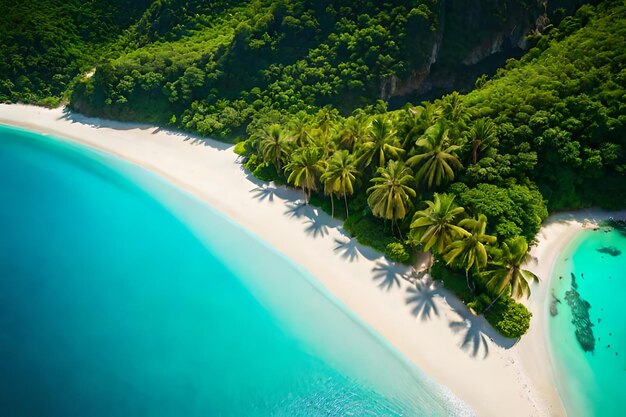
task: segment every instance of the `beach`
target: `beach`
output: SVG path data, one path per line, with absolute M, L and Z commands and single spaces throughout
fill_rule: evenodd
M 0 123 L 22 127 L 86 145 L 117 156 L 160 175 L 178 187 L 196 196 L 255 234 L 303 267 L 322 283 L 330 292 L 430 377 L 447 387 L 482 416 L 563 416 L 565 412 L 556 388 L 547 337 L 547 304 L 549 300 L 549 277 L 557 256 L 578 232 L 594 225 L 584 220 L 598 220 L 609 216 L 605 213 L 593 210 L 550 217 L 540 232 L 531 253 L 537 260 L 526 266 L 543 280 L 534 286 L 528 305 L 533 314 L 530 331 L 518 343 L 501 337 L 480 317 L 473 316 L 461 302 L 425 275 L 414 283 L 410 268 L 389 263 L 379 254 L 354 242 L 342 229 L 340 223 L 314 207 L 302 206 L 302 193 L 298 190 L 265 183 L 254 178 L 243 169 L 231 145 L 150 126 L 91 119 L 59 109 L 50 109 L 21 105 L 0 105 Z M 422 258 L 422 266 L 429 262 Z

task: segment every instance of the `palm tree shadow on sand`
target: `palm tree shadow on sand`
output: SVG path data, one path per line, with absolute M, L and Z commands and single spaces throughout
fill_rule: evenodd
M 335 246 L 334 251 L 339 253 L 341 257 L 351 262 L 358 260 L 360 256 L 360 252 L 358 247 L 358 243 L 353 239 L 344 239 L 344 240 L 334 238 Z
M 485 358 L 489 355 L 489 346 L 487 340 L 487 336 L 479 321 L 477 316 L 469 316 L 460 319 L 462 320 L 450 322 L 449 326 L 455 334 L 462 334 L 462 340 L 460 346 L 462 350 L 469 352 L 472 357 L 477 357 L 480 352 L 483 351 L 482 357 Z
M 287 209 L 284 214 L 291 218 L 302 219 L 307 219 L 303 222 L 306 226 L 304 230 L 306 234 L 315 238 L 329 235 L 329 228 L 336 226 L 333 224 L 329 224 L 330 217 L 325 215 L 321 210 L 299 201 L 294 202 L 287 203 Z
M 400 287 L 400 279 L 410 281 L 409 277 L 402 273 L 399 268 L 395 263 L 390 263 L 385 259 L 381 261 L 378 261 L 372 270 L 373 276 L 373 280 L 379 282 L 379 288 L 389 291 L 395 286 Z
M 305 229 L 305 233 L 312 236 L 314 238 L 327 236 L 329 233 L 329 227 L 320 216 L 316 214 L 316 215 L 309 218 L 305 223 L 307 225 Z
M 453 333 L 461 335 L 461 349 L 468 352 L 473 357 L 477 357 L 482 350 L 482 358 L 486 358 L 489 353 L 489 344 L 487 339 L 499 346 L 505 349 L 511 348 L 517 341 L 513 339 L 508 339 L 496 332 L 486 320 L 484 316 L 477 316 L 473 314 L 465 307 L 467 311 L 465 314 L 461 314 L 460 320 L 450 322 L 449 326 Z
M 286 191 L 283 187 L 278 187 L 272 183 L 268 184 L 263 184 L 249 191 L 253 194 L 254 198 L 262 202 L 264 201 L 273 202 L 275 197 L 284 199 L 288 198 Z
M 436 297 L 443 297 L 443 294 L 437 286 L 431 279 L 423 282 L 417 282 L 415 286 L 409 287 L 406 292 L 407 293 L 406 304 L 411 305 L 412 309 L 411 312 L 415 317 L 419 317 L 424 321 L 430 318 L 433 312 L 435 316 L 439 316 L 439 312 L 435 301 Z
M 334 239 L 335 243 L 334 251 L 347 261 L 352 262 L 357 261 L 361 256 L 369 260 L 373 260 L 381 256 L 379 254 L 372 250 L 359 244 L 355 238 L 351 238 L 344 230 L 339 230 L 343 237 Z
M 310 218 L 316 215 L 314 208 L 310 205 L 306 204 L 301 201 L 294 201 L 286 204 L 287 206 L 287 210 L 285 210 L 284 214 L 291 218 Z

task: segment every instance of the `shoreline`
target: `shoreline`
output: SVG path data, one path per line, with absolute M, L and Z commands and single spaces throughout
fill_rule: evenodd
M 501 337 L 480 317 L 473 316 L 461 302 L 436 283 L 420 280 L 417 288 L 402 278 L 409 276 L 409 268 L 387 263 L 381 255 L 347 237 L 340 223 L 314 207 L 306 207 L 307 213 L 299 213 L 296 204 L 302 199 L 299 191 L 263 183 L 244 171 L 230 145 L 152 126 L 100 120 L 64 112 L 62 108 L 48 109 L 23 105 L 0 105 L 0 122 L 69 140 L 114 155 L 159 175 L 176 186 L 189 192 L 253 233 L 306 270 L 342 303 L 429 377 L 450 390 L 480 415 L 535 416 L 565 416 L 565 410 L 557 391 L 547 331 L 547 304 L 551 274 L 559 254 L 583 227 L 583 218 L 598 220 L 611 214 L 597 210 L 557 214 L 546 221 L 531 252 L 541 262 L 527 267 L 542 278 L 541 284 L 532 287 L 532 295 L 528 304 L 534 318 L 528 333 L 517 343 Z
M 546 262 L 527 265 L 528 269 L 544 280 L 539 287 L 533 287 L 533 292 L 527 306 L 532 313 L 535 320 L 528 332 L 520 341 L 522 348 L 520 352 L 526 368 L 530 374 L 534 374 L 533 380 L 546 382 L 552 379 L 552 386 L 550 390 L 539 390 L 539 392 L 556 395 L 556 398 L 545 398 L 548 404 L 555 401 L 557 397 L 564 411 L 564 402 L 559 391 L 559 377 L 555 361 L 555 353 L 550 341 L 549 315 L 548 311 L 551 299 L 552 280 L 559 256 L 576 241 L 580 238 L 585 231 L 599 227 L 598 223 L 611 217 L 616 216 L 626 218 L 626 211 L 614 212 L 609 212 L 597 209 L 586 209 L 573 212 L 562 212 L 551 215 L 542 227 L 537 237 L 537 244 L 531 248 L 531 255 L 537 259 L 545 260 Z
M 556 386 L 563 403 L 573 415 L 590 416 L 600 411 L 598 400 L 605 404 L 608 398 L 620 398 L 618 393 L 612 392 L 612 397 L 604 397 L 604 387 L 599 388 L 603 393 L 600 398 L 597 394 L 577 395 L 583 390 L 588 389 L 581 386 L 572 389 L 572 379 L 584 382 L 585 386 L 593 383 L 596 377 L 602 378 L 600 373 L 609 370 L 612 365 L 604 364 L 599 368 L 592 365 L 592 358 L 586 358 L 585 352 L 580 351 L 580 346 L 573 333 L 564 330 L 563 325 L 570 326 L 571 315 L 569 311 L 560 311 L 564 307 L 559 307 L 559 317 L 545 316 L 544 330 L 550 358 L 553 364 L 553 372 Z M 608 228 L 600 223 L 612 217 L 622 220 L 626 219 L 626 210 L 615 212 L 591 212 L 587 210 L 576 213 L 570 213 L 569 216 L 576 215 L 575 220 L 568 220 L 572 226 L 572 237 L 563 247 L 552 268 L 552 274 L 548 289 L 552 295 L 552 290 L 556 288 L 556 293 L 563 300 L 563 285 L 567 285 L 559 281 L 556 276 L 565 276 L 574 270 L 568 262 L 572 262 L 572 255 L 579 253 L 581 246 L 586 246 L 588 251 L 590 242 L 602 235 Z M 585 300 L 589 300 L 597 308 L 598 300 L 592 301 L 585 296 L 587 288 L 580 291 Z M 607 415 L 612 414 L 617 411 L 617 407 L 611 412 L 603 411 Z M 570 343 L 562 344 L 563 337 Z M 594 269 L 604 267 L 604 265 L 596 265 Z M 569 316 L 563 321 L 562 314 Z M 557 322 L 548 322 L 555 318 Z M 546 300 L 552 297 L 547 294 Z M 618 233 L 615 229 L 612 233 Z

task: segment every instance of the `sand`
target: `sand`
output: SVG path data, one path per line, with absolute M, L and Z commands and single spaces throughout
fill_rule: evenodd
M 582 227 L 581 216 L 562 215 L 547 222 L 539 236 L 539 243 L 532 252 L 539 262 L 530 266 L 543 280 L 535 287 L 529 305 L 534 315 L 530 332 L 518 343 L 501 337 L 480 317 L 473 316 L 461 302 L 425 275 L 413 282 L 409 268 L 388 263 L 381 255 L 349 238 L 339 223 L 314 207 L 299 208 L 303 193 L 289 188 L 264 183 L 254 178 L 242 168 L 232 146 L 210 140 L 165 130 L 157 127 L 92 119 L 60 110 L 21 105 L 0 105 L 0 123 L 19 126 L 90 146 L 115 155 L 161 175 L 175 185 L 192 193 L 259 236 L 306 269 L 340 300 L 434 380 L 446 386 L 481 416 L 563 416 L 565 412 L 556 390 L 546 336 L 546 312 L 548 278 L 557 254 Z M 590 211 L 586 217 L 593 219 L 604 214 Z M 423 256 L 421 265 L 428 261 Z

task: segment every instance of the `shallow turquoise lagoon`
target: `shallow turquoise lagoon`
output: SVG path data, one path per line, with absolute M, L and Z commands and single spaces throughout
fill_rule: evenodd
M 104 154 L 55 139 L 7 127 L 0 127 L 0 409 L 5 416 L 212 416 L 440 416 L 467 413 L 463 405 L 444 388 L 432 382 L 348 312 L 300 268 L 215 211 L 145 171 Z
M 570 416 L 600 416 L 604 417 L 623 416 L 626 411 L 626 397 L 623 392 L 626 381 L 626 281 L 626 237 L 617 231 L 603 229 L 589 230 L 580 233 L 561 255 L 557 262 L 552 280 L 553 293 L 561 302 L 557 304 L 558 314 L 550 319 L 549 327 L 552 350 L 558 378 L 558 387 Z M 579 324 L 585 324 L 585 309 L 588 313 L 588 326 L 580 326 L 580 334 L 587 347 L 586 352 L 576 336 L 576 327 L 572 322 L 574 315 L 567 300 L 569 296 L 571 301 L 578 300 Z M 572 274 L 574 274 L 576 288 L 572 288 Z M 579 294 L 577 298 L 573 289 Z

